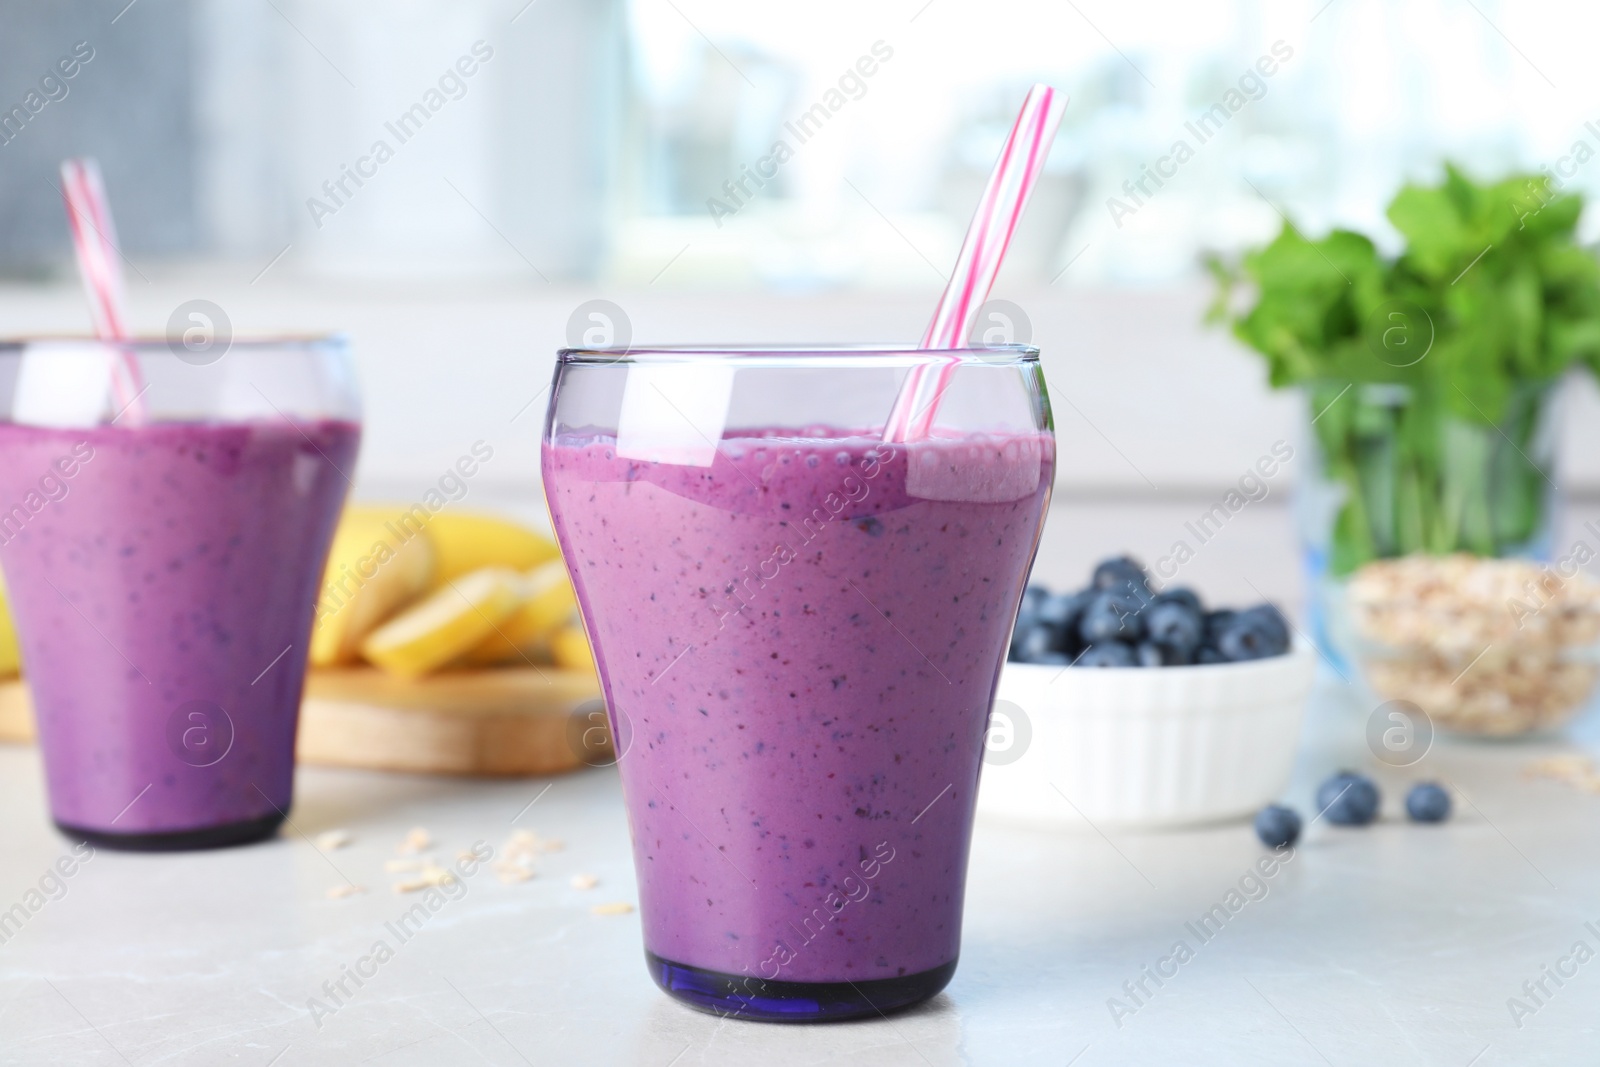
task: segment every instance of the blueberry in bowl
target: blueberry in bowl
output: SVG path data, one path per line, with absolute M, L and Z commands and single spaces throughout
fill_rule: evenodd
M 1086 591 L 1072 594 L 1048 595 L 1039 611 L 1038 621 L 1054 627 L 1062 637 L 1063 643 L 1060 650 L 1075 653 L 1082 643 L 1079 635 L 1082 618 L 1093 596 Z
M 1073 595 L 1054 595 L 1042 586 L 1029 586 L 1024 596 L 1013 633 L 1008 659 L 1013 662 L 1053 665 L 1063 665 L 1070 662 L 1083 648 L 1078 633 L 1078 624 L 1086 598 Z
M 1015 631 L 1018 635 L 1032 628 L 1033 624 L 1038 621 L 1043 606 L 1050 596 L 1048 589 L 1041 585 L 1029 585 L 1025 590 L 1019 606 Z
M 1172 587 L 1155 594 L 1152 602 L 1156 604 L 1169 603 L 1177 603 L 1183 605 L 1196 614 L 1203 617 L 1204 612 L 1200 598 L 1193 590 L 1187 587 Z
M 1012 659 L 1018 662 L 1046 665 L 1068 665 L 1072 658 L 1059 649 L 1060 640 L 1055 628 L 1039 622 L 1012 642 Z
M 1130 592 L 1120 589 L 1107 589 L 1094 594 L 1083 611 L 1078 623 L 1078 634 L 1089 645 L 1117 641 L 1136 641 L 1144 635 L 1143 602 Z
M 1148 576 L 1141 564 L 1129 557 L 1124 556 L 1104 560 L 1095 567 L 1091 577 L 1090 588 L 1096 590 L 1107 590 L 1127 593 L 1147 600 L 1150 594 Z
M 1077 657 L 1075 666 L 1088 668 L 1099 667 L 1132 667 L 1141 665 L 1133 646 L 1125 642 L 1114 640 L 1109 640 L 1096 644 L 1092 644 Z
M 1205 621 L 1196 598 L 1190 593 L 1194 606 L 1182 599 L 1155 600 L 1146 613 L 1145 628 L 1149 641 L 1168 656 L 1159 665 L 1192 663 L 1205 637 Z
M 1316 652 L 1293 635 L 1281 612 L 1269 605 L 1217 611 L 1194 589 L 1176 585 L 1160 588 L 1131 557 L 1119 556 L 1094 568 L 1083 588 L 1066 590 L 1030 586 L 996 693 L 1016 736 L 1027 736 L 1026 748 L 1003 761 L 985 758 L 977 806 L 986 813 L 1020 821 L 1077 828 L 1085 818 L 1099 826 L 1154 827 L 1253 817 L 1282 794 L 1292 770 L 1303 710 L 1316 668 Z
M 1219 626 L 1216 638 L 1216 647 L 1228 661 L 1237 662 L 1281 655 L 1287 652 L 1290 644 L 1287 623 L 1277 608 L 1270 604 L 1263 604 L 1246 610 L 1233 613 Z
M 1172 665 L 1178 662 L 1170 652 L 1162 645 L 1150 640 L 1140 642 L 1134 646 L 1134 652 L 1138 667 L 1155 667 Z
M 1290 625 L 1276 605 L 1265 603 L 1241 609 L 1207 609 L 1199 593 L 1183 585 L 1155 590 L 1147 573 L 1131 556 L 1117 556 L 1096 564 L 1086 587 L 1059 593 L 1039 584 L 1029 585 L 1022 599 L 1009 658 L 1012 662 L 1056 664 L 1062 654 L 1077 667 L 1185 667 L 1247 662 L 1290 654 L 1292 643 Z M 1050 637 L 1035 635 L 1042 626 Z

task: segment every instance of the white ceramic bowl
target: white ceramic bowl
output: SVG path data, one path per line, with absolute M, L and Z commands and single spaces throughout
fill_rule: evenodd
M 1002 670 L 981 779 L 977 808 L 981 813 L 1044 824 L 1151 827 L 1215 821 L 1248 815 L 1279 797 L 1292 771 L 1304 707 L 1315 673 L 1315 651 L 1301 641 L 1286 655 L 1241 663 L 1155 668 L 1073 668 L 1007 663 Z

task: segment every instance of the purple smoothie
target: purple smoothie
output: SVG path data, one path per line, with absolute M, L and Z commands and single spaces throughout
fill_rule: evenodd
M 639 880 L 646 949 L 666 961 L 725 974 L 815 984 L 892 979 L 952 964 L 957 957 L 971 820 L 990 702 L 1052 484 L 1053 445 L 1048 435 L 973 436 L 890 446 L 866 436 L 816 430 L 762 431 L 725 437 L 710 468 L 620 458 L 612 437 L 561 437 L 546 446 L 543 461 L 547 498 L 593 640 L 623 757 L 620 763 Z
M 359 438 L 357 424 L 331 420 L 297 422 L 179 423 L 63 429 L 0 423 L 0 555 L 16 618 L 25 673 L 33 694 L 53 816 L 62 827 L 112 835 L 169 834 L 274 818 L 291 804 L 295 728 L 317 588 Z

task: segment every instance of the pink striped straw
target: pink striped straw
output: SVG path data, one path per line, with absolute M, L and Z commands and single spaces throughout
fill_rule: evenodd
M 130 338 L 125 311 L 124 288 L 118 256 L 114 224 L 98 165 L 92 158 L 72 158 L 61 163 L 62 189 L 80 275 L 88 297 L 94 332 L 101 341 L 124 341 Z M 145 413 L 142 397 L 145 387 L 133 352 L 120 348 L 112 363 L 112 389 L 118 417 L 125 415 L 134 425 L 143 421 Z
M 952 275 L 918 349 L 927 350 L 962 348 L 978 313 L 990 293 L 1015 230 L 1039 176 L 1068 101 L 1068 96 L 1046 85 L 1036 84 L 1030 91 L 1006 141 L 967 232 Z M 885 441 L 902 442 L 928 436 L 935 419 L 939 399 L 953 377 L 955 364 L 913 366 L 897 397 L 884 433 Z

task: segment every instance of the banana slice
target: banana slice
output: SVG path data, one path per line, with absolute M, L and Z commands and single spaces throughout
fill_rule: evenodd
M 555 631 L 570 620 L 577 606 L 576 597 L 564 563 L 557 559 L 533 569 L 525 578 L 527 598 L 520 609 L 503 623 L 480 645 L 471 650 L 463 659 L 463 666 L 482 666 L 529 659 L 535 662 L 549 659 L 548 640 Z
M 20 654 L 3 582 L 0 582 L 0 678 L 15 676 L 20 673 Z
M 460 657 L 463 653 L 479 645 L 519 610 L 528 595 L 524 576 L 507 568 L 490 567 L 474 571 L 452 582 L 373 631 L 360 647 L 367 660 L 399 676 L 416 678 L 426 674 Z
M 572 670 L 594 672 L 596 668 L 590 645 L 582 626 L 574 623 L 559 630 L 549 638 L 549 646 L 557 665 Z
M 559 549 L 553 541 L 517 523 L 479 513 L 446 510 L 431 517 L 425 528 L 437 555 L 437 565 L 433 578 L 433 588 L 439 588 L 449 581 L 485 567 L 498 566 L 527 571 L 560 557 Z
M 320 667 L 351 662 L 357 658 L 362 641 L 379 625 L 426 591 L 435 571 L 435 550 L 427 537 L 394 521 L 401 515 L 397 509 L 355 505 L 347 509 L 336 531 L 324 576 L 310 648 L 310 663 Z

